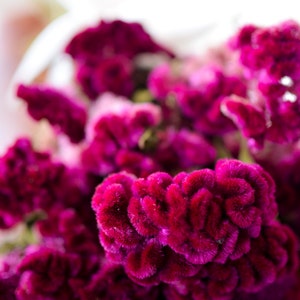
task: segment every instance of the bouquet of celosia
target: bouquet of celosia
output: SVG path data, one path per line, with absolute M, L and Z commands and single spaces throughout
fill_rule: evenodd
M 25 101 L 29 115 L 36 121 L 47 120 L 54 132 L 56 146 L 48 153 L 38 150 L 27 137 L 18 139 L 0 159 L 0 224 L 3 236 L 10 235 L 1 245 L 0 298 L 24 300 L 100 299 L 107 300 L 246 300 L 250 299 L 295 300 L 300 299 L 298 252 L 300 232 L 300 104 L 300 27 L 296 22 L 288 21 L 273 27 L 263 28 L 250 25 L 242 28 L 224 44 L 198 57 L 179 57 L 171 50 L 154 41 L 139 24 L 117 21 L 104 21 L 79 33 L 70 40 L 64 51 L 73 61 L 73 80 L 71 88 L 63 90 L 41 83 L 18 85 L 16 93 L 20 101 Z

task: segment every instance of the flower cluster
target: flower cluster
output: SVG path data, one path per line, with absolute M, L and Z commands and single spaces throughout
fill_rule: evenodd
M 276 222 L 275 217 L 277 212 L 274 197 L 274 184 L 270 176 L 257 165 L 249 165 L 233 160 L 222 160 L 217 163 L 215 171 L 205 169 L 188 174 L 180 173 L 173 178 L 165 172 L 154 173 L 145 179 L 137 179 L 125 173 L 111 175 L 97 188 L 92 204 L 95 211 L 100 232 L 100 240 L 106 252 L 107 258 L 123 265 L 128 276 L 137 283 L 148 285 L 156 285 L 162 282 L 181 287 L 187 281 L 186 292 L 194 293 L 193 284 L 198 285 L 197 292 L 208 293 L 212 299 L 217 299 L 218 296 L 238 291 L 256 292 L 266 285 L 272 283 L 279 277 L 294 272 L 296 257 L 296 239 L 289 229 Z M 200 283 L 203 277 L 212 279 Z M 220 285 L 225 288 L 215 288 Z
M 299 126 L 300 122 L 299 115 L 299 69 L 300 47 L 299 43 L 300 35 L 300 27 L 295 21 L 287 21 L 283 23 L 269 28 L 262 28 L 250 25 L 242 28 L 238 33 L 230 42 L 231 46 L 238 54 L 240 63 L 244 68 L 244 74 L 248 81 L 252 86 L 252 95 L 248 95 L 247 99 L 232 99 L 225 104 L 223 110 L 237 125 L 247 137 L 252 139 L 259 145 L 264 140 L 280 143 L 293 142 L 298 140 L 300 136 Z M 252 116 L 254 116 L 254 122 L 252 122 Z
M 66 47 L 66 53 L 70 54 L 74 60 L 76 65 L 76 72 L 75 76 L 83 91 L 89 98 L 94 99 L 99 95 L 105 92 L 109 91 L 118 95 L 131 96 L 135 87 L 133 78 L 138 69 L 134 61 L 138 55 L 146 53 L 163 53 L 168 56 L 173 56 L 172 52 L 155 42 L 139 23 L 127 23 L 120 20 L 116 20 L 110 22 L 102 21 L 96 26 L 85 30 L 74 37 Z
M 19 85 L 17 92 L 17 96 L 23 99 L 27 103 L 28 112 L 33 119 L 38 120 L 45 119 L 53 126 L 63 133 L 66 134 L 73 143 L 77 143 L 84 139 L 85 135 L 85 127 L 87 119 L 87 115 L 84 107 L 80 106 L 79 103 L 53 88 L 49 88 L 41 86 L 31 86 Z
M 39 150 L 40 141 L 20 137 L 0 158 L 0 295 L 5 300 L 61 300 L 65 299 L 84 300 L 146 299 L 161 300 L 292 300 L 299 298 L 299 261 L 300 216 L 298 167 L 300 163 L 299 82 L 300 26 L 292 20 L 268 28 L 246 25 L 225 43 L 199 57 L 181 57 L 156 42 L 139 23 L 103 20 L 94 26 L 80 32 L 66 44 L 65 53 L 71 57 L 74 73 L 64 90 L 49 85 L 45 71 L 43 84 L 19 84 L 15 95 L 26 104 L 29 115 L 37 122 L 45 119 L 53 127 L 47 152 Z

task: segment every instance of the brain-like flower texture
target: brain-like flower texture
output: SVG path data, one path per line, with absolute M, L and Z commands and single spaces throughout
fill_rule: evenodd
M 183 172 L 173 177 L 166 173 L 160 172 L 154 173 L 144 179 L 138 179 L 134 176 L 127 173 L 112 174 L 99 185 L 93 197 L 92 207 L 95 211 L 99 229 L 100 240 L 106 252 L 107 257 L 123 264 L 129 277 L 138 282 L 145 284 L 157 284 L 161 281 L 169 283 L 176 282 L 181 278 L 193 276 L 205 265 L 209 263 L 222 263 L 238 260 L 251 250 L 251 240 L 259 237 L 263 227 L 273 225 L 277 210 L 274 195 L 275 190 L 273 180 L 260 166 L 247 164 L 234 160 L 220 160 L 217 164 L 215 170 L 206 169 L 194 171 L 188 174 Z

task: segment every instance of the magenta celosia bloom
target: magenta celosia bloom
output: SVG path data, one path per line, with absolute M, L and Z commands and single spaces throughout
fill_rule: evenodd
M 240 96 L 246 96 L 246 86 L 240 77 L 232 75 L 229 75 L 220 67 L 213 65 L 201 66 L 199 69 L 187 74 L 176 73 L 176 69 L 173 71 L 170 66 L 162 65 L 152 71 L 149 77 L 148 87 L 155 97 L 157 97 L 163 104 L 170 96 L 174 98 L 182 117 L 187 119 L 190 124 L 198 131 L 205 134 L 214 135 L 224 134 L 235 129 L 232 121 L 224 116 L 220 110 L 220 106 L 224 97 L 234 94 Z
M 85 108 L 78 103 L 61 92 L 53 88 L 32 85 L 32 86 L 19 85 L 17 92 L 17 96 L 23 99 L 27 104 L 28 113 L 36 120 L 46 119 L 53 126 L 68 136 L 73 143 L 77 143 L 83 140 L 85 133 L 85 127 L 87 116 Z
M 288 279 L 292 281 L 292 285 L 295 278 L 295 271 L 298 265 L 297 251 L 296 248 L 297 243 L 294 234 L 286 227 L 279 224 L 274 224 L 271 226 L 265 226 L 259 238 L 251 240 L 251 251 L 236 260 L 228 262 L 224 264 L 212 263 L 206 265 L 194 276 L 183 280 L 179 283 L 171 285 L 166 287 L 166 291 L 167 299 L 194 299 L 192 300 L 205 299 L 213 300 L 222 299 L 234 300 L 249 299 L 261 299 L 261 294 L 265 294 L 263 289 L 270 285 L 281 284 L 283 280 Z M 282 285 L 283 291 L 275 294 L 273 299 L 282 299 L 287 291 Z
M 76 78 L 82 89 L 85 94 L 92 99 L 95 99 L 99 94 L 108 91 L 125 96 L 131 96 L 134 89 L 134 79 L 133 72 L 137 66 L 133 61 L 139 54 L 148 53 L 162 53 L 168 56 L 173 56 L 172 52 L 155 42 L 139 23 L 129 23 L 119 20 L 109 22 L 102 21 L 94 27 L 89 28 L 76 35 L 68 44 L 65 51 L 74 59 L 76 67 Z
M 109 264 L 102 266 L 101 270 L 93 276 L 91 280 L 84 293 L 82 300 L 98 299 L 109 300 L 119 299 L 130 300 L 138 300 L 143 299 L 147 300 L 160 299 L 160 289 L 156 287 L 147 287 L 141 286 L 133 282 L 129 279 L 124 271 L 123 267 L 113 264 Z
M 258 127 L 254 131 L 250 143 L 256 143 L 258 148 L 262 146 L 262 140 L 268 140 L 277 143 L 282 143 L 293 142 L 299 139 L 300 135 L 299 127 L 300 123 L 299 96 L 299 87 L 300 29 L 299 24 L 293 21 L 287 21 L 275 26 L 263 28 L 251 25 L 245 26 L 231 39 L 230 44 L 233 49 L 238 53 L 241 66 L 248 81 L 249 90 L 248 95 L 249 99 L 239 102 L 230 101 L 224 104 L 224 113 L 234 121 L 248 139 L 246 131 L 252 131 L 252 126 L 247 119 L 254 114 L 255 121 L 259 120 L 261 127 L 261 131 L 257 140 Z M 261 124 L 263 119 L 265 124 Z
M 1 228 L 12 227 L 14 224 L 23 219 L 25 215 L 36 209 L 47 207 L 52 204 L 55 188 L 61 177 L 64 171 L 64 166 L 60 163 L 56 163 L 52 162 L 48 153 L 35 152 L 28 139 L 20 139 L 10 148 L 4 156 L 0 158 L 0 181 L 1 207 L 0 212 Z
M 271 174 L 275 181 L 277 187 L 276 192 L 276 200 L 278 204 L 279 212 L 279 216 L 282 221 L 287 224 L 299 235 L 300 231 L 300 205 L 299 201 L 300 193 L 300 179 L 299 175 L 300 157 L 299 145 L 294 144 L 284 147 L 280 144 L 275 148 L 271 148 L 265 153 L 261 153 L 256 158 L 257 162 L 261 165 Z
M 80 299 L 76 293 L 77 289 L 80 290 L 80 287 L 84 286 L 87 279 L 86 276 L 88 266 L 86 264 L 85 260 L 75 254 L 70 254 L 49 248 L 42 247 L 26 255 L 20 262 L 17 270 L 20 275 L 20 280 L 16 292 L 17 299 L 23 300 L 36 299 Z
M 170 51 L 155 42 L 139 23 L 130 23 L 119 20 L 112 21 L 102 21 L 96 26 L 87 29 L 74 36 L 66 48 L 66 52 L 72 56 L 75 59 L 79 61 L 92 62 L 116 55 L 123 55 L 129 58 L 134 58 L 137 54 L 163 52 L 170 54 L 172 53 Z
M 101 115 L 93 122 L 88 143 L 82 153 L 82 162 L 84 167 L 93 172 L 100 175 L 107 175 L 111 172 L 123 170 L 131 171 L 136 170 L 137 174 L 143 176 L 159 169 L 157 164 L 147 155 L 142 152 L 139 148 L 139 144 L 142 137 L 145 132 L 153 127 L 156 127 L 161 121 L 161 117 L 159 107 L 152 104 L 134 104 L 125 102 L 120 104 L 117 111 L 109 111 Z
M 128 276 L 137 282 L 145 284 L 156 284 L 160 282 L 173 283 L 186 277 L 193 276 L 208 263 L 217 263 L 222 264 L 240 259 L 251 250 L 251 240 L 259 237 L 264 226 L 272 226 L 277 212 L 274 196 L 274 184 L 270 176 L 261 168 L 257 165 L 249 165 L 233 160 L 218 161 L 215 171 L 207 169 L 196 171 L 189 174 L 180 173 L 173 178 L 166 173 L 155 173 L 144 179 L 137 179 L 133 176 L 125 173 L 121 173 L 109 176 L 97 189 L 92 202 L 100 231 L 99 236 L 108 258 L 124 265 Z M 184 269 L 180 272 L 178 266 L 179 260 Z
M 212 144 L 200 134 L 196 132 L 184 128 L 177 130 L 171 127 L 164 129 L 156 133 L 157 142 L 156 147 L 153 147 L 153 159 L 161 165 L 163 170 L 173 173 L 180 170 L 196 169 L 203 166 L 208 166 L 214 162 L 216 157 L 216 151 Z

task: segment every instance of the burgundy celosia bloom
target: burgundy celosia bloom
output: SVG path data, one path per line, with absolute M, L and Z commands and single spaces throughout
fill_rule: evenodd
M 159 299 L 164 300 L 160 296 L 160 292 L 159 288 L 155 287 L 147 287 L 141 286 L 133 282 L 129 279 L 124 271 L 123 267 L 116 265 L 112 264 L 108 264 L 103 266 L 99 272 L 93 276 L 83 295 L 82 300 L 98 299 L 107 300 L 113 300 L 117 299 L 128 300 L 138 300 L 142 299 L 149 300 Z
M 85 108 L 78 103 L 61 92 L 53 88 L 31 85 L 32 86 L 19 85 L 17 92 L 17 96 L 23 99 L 27 104 L 28 113 L 36 120 L 47 119 L 51 125 L 68 136 L 73 143 L 77 143 L 83 140 L 85 136 L 85 127 L 87 116 Z
M 53 161 L 49 153 L 35 151 L 28 139 L 19 139 L 7 152 L 0 160 L 0 228 L 8 228 L 25 219 L 26 215 L 38 210 L 42 210 L 51 220 L 50 216 L 57 216 L 61 210 L 71 207 L 77 211 L 80 211 L 82 219 L 88 219 L 90 224 L 91 210 L 88 204 L 95 184 L 91 182 L 83 170 L 69 168 L 61 163 Z M 47 230 L 51 231 L 51 221 Z
M 249 100 L 236 103 L 225 104 L 224 111 L 226 115 L 236 121 L 238 127 L 244 131 L 248 116 L 254 113 L 256 121 L 262 124 L 262 117 L 265 121 L 260 131 L 264 131 L 263 139 L 278 143 L 284 143 L 297 141 L 300 136 L 300 126 L 299 85 L 300 74 L 299 70 L 300 48 L 300 27 L 296 22 L 288 21 L 275 26 L 263 28 L 250 25 L 243 27 L 230 42 L 231 46 L 239 55 L 239 59 L 248 82 L 249 92 L 248 91 Z M 251 131 L 251 126 L 247 125 L 246 131 Z
M 217 163 L 215 171 L 207 169 L 196 171 L 189 174 L 180 173 L 173 178 L 166 173 L 154 173 L 144 179 L 137 179 L 131 175 L 122 173 L 109 176 L 97 189 L 92 202 L 100 231 L 100 241 L 106 252 L 107 257 L 123 264 L 128 275 L 135 281 L 147 284 L 156 284 L 161 281 L 169 283 L 177 281 L 187 276 L 193 276 L 204 265 L 210 262 L 221 263 L 238 259 L 250 251 L 251 239 L 259 237 L 262 227 L 273 223 L 277 211 L 274 199 L 274 184 L 270 176 L 261 168 L 257 165 L 249 165 L 233 160 L 222 160 Z M 184 271 L 179 272 L 177 262 L 180 261 Z
M 72 56 L 75 62 L 77 70 L 75 76 L 83 91 L 89 98 L 94 99 L 104 92 L 108 91 L 128 97 L 131 96 L 134 89 L 134 79 L 133 73 L 135 66 L 133 60 L 137 55 L 145 53 L 163 53 L 169 56 L 174 56 L 170 51 L 155 42 L 139 23 L 129 23 L 119 20 L 109 22 L 102 21 L 94 27 L 89 28 L 76 35 L 69 43 L 66 47 L 65 51 Z
M 196 132 L 183 128 L 179 130 L 170 127 L 156 133 L 157 143 L 153 150 L 153 159 L 161 165 L 163 170 L 173 173 L 180 170 L 196 169 L 203 166 L 208 166 L 214 163 L 216 156 L 216 150 L 202 135 Z
M 285 226 L 274 223 L 273 225 L 264 227 L 260 236 L 256 239 L 251 240 L 251 250 L 240 258 L 236 260 L 228 262 L 224 264 L 210 263 L 201 269 L 199 273 L 192 277 L 182 280 L 180 283 L 171 285 L 166 287 L 166 298 L 171 300 L 176 299 L 189 299 L 196 300 L 201 299 L 214 300 L 225 299 L 230 300 L 253 299 L 266 299 L 261 297 L 267 293 L 263 290 L 269 286 L 281 284 L 287 279 L 292 281 L 295 280 L 295 272 L 298 266 L 297 247 L 296 236 Z M 287 291 L 283 284 L 283 291 L 278 291 L 272 299 L 282 299 Z
M 257 162 L 265 168 L 272 176 L 276 184 L 276 200 L 278 204 L 280 220 L 291 227 L 297 234 L 299 236 L 300 232 L 300 205 L 299 201 L 300 193 L 300 179 L 299 175 L 300 161 L 300 152 L 297 144 L 293 144 L 288 146 L 278 145 L 274 146 L 264 153 L 260 153 L 260 156 L 255 157 Z
M 299 66 L 300 48 L 299 44 L 300 34 L 300 29 L 298 24 L 293 21 L 286 21 L 276 26 L 263 28 L 251 25 L 244 26 L 230 42 L 232 47 L 240 51 L 240 59 L 242 64 L 248 68 L 250 72 L 254 72 L 265 70 L 268 76 L 274 79 L 280 80 L 283 76 L 289 76 L 295 80 L 300 79 Z
M 267 130 L 267 126 L 264 111 L 256 107 L 243 98 L 235 96 L 231 96 L 224 99 L 221 105 L 221 110 L 223 114 L 232 120 L 243 135 L 245 137 L 248 139 L 248 143 L 251 148 L 255 148 L 257 149 L 262 147 L 266 136 Z
M 90 75 L 92 78 L 92 83 L 95 89 L 99 95 L 107 91 L 112 92 L 116 94 L 128 97 L 132 94 L 134 86 L 133 87 L 132 72 L 132 66 L 130 61 L 127 57 L 117 56 L 113 56 L 115 57 L 108 58 L 102 61 L 93 71 Z
M 226 133 L 235 129 L 235 127 L 230 119 L 226 118 L 221 112 L 220 107 L 224 97 L 232 95 L 242 96 L 246 96 L 246 86 L 239 76 L 227 75 L 221 68 L 213 65 L 203 66 L 190 74 L 179 74 L 172 72 L 171 68 L 164 65 L 153 70 L 149 77 L 148 87 L 153 94 L 164 102 L 168 96 L 174 97 L 176 102 L 183 117 L 187 119 L 187 123 L 191 124 L 197 131 L 211 135 L 217 135 Z M 194 78 L 201 78 L 201 80 L 197 80 Z
M 85 207 L 83 204 L 80 211 L 70 208 L 65 209 L 56 207 L 50 212 L 45 220 L 38 221 L 36 225 L 37 229 L 43 240 L 44 244 L 51 243 L 58 241 L 65 251 L 83 255 L 92 259 L 93 256 L 102 256 L 102 248 L 100 247 L 98 242 L 96 222 L 92 219 L 90 214 L 88 221 L 85 215 L 87 210 L 91 210 L 87 202 Z
M 78 296 L 74 292 L 74 287 L 84 284 L 84 279 L 82 277 L 86 267 L 83 260 L 77 254 L 68 254 L 54 249 L 41 247 L 41 248 L 26 255 L 21 261 L 18 267 L 18 272 L 20 275 L 20 280 L 16 292 L 17 299 L 21 300 L 34 299 L 40 300 L 45 299 L 59 299 L 63 300 L 68 299 L 79 299 Z
M 146 130 L 156 126 L 160 123 L 161 119 L 159 107 L 152 104 L 134 104 L 125 102 L 118 107 L 118 111 L 105 113 L 97 118 L 93 125 L 90 139 L 91 139 L 82 153 L 82 164 L 89 170 L 100 175 L 104 175 L 121 170 L 131 171 L 136 170 L 138 176 L 144 176 L 154 171 L 158 170 L 157 164 L 148 156 L 139 150 L 139 142 Z
M 137 55 L 143 53 L 153 53 L 162 52 L 173 55 L 170 51 L 155 42 L 139 23 L 130 23 L 119 20 L 110 21 L 102 21 L 97 26 L 86 29 L 75 36 L 72 39 L 66 47 L 66 53 L 70 54 L 75 60 L 88 63 L 93 63 L 102 59 L 103 58 L 111 57 L 115 55 L 123 55 L 129 58 L 133 58 Z
M 41 209 L 53 204 L 53 198 L 56 185 L 59 181 L 64 170 L 63 164 L 52 162 L 48 153 L 35 152 L 30 143 L 27 139 L 20 139 L 10 148 L 4 156 L 0 158 L 0 208 L 0 212 L 1 228 L 5 228 L 10 227 L 24 218 L 25 215 L 36 209 Z

